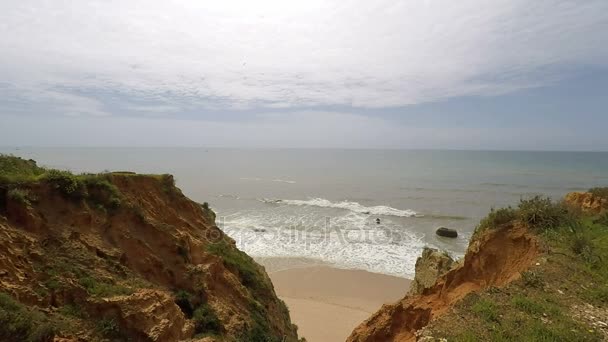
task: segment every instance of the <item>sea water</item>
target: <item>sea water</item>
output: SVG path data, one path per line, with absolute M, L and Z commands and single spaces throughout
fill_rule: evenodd
M 343 268 L 359 269 L 404 277 L 413 277 L 415 260 L 424 246 L 446 249 L 456 257 L 463 255 L 470 237 L 479 221 L 491 208 L 517 204 L 520 199 L 540 194 L 558 198 L 571 191 L 581 191 L 596 186 L 608 186 L 608 152 L 536 152 L 490 151 L 281 149 L 135 148 L 24 148 L 4 147 L 0 152 L 35 159 L 41 165 L 81 172 L 127 170 L 145 173 L 174 173 L 178 185 L 186 195 L 199 202 L 208 202 L 217 215 L 217 224 L 237 242 L 238 247 L 255 257 L 280 257 L 314 259 Z M 457 229 L 460 235 L 455 239 L 437 237 L 434 232 L 440 226 Z

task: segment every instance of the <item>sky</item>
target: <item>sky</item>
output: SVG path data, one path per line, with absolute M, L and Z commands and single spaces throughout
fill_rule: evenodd
M 361 0 L 254 1 L 148 0 L 78 0 L 0 0 L 0 146 L 159 146 L 445 149 L 518 150 L 608 150 L 608 1 L 438 0 L 369 1 Z

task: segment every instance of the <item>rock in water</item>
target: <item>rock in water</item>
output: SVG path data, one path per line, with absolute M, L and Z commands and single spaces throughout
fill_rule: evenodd
M 458 236 L 458 232 L 456 230 L 444 227 L 441 227 L 436 230 L 436 234 L 439 236 L 452 238 L 456 238 Z

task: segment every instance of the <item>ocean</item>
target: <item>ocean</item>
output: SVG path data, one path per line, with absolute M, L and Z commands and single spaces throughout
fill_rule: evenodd
M 491 208 L 517 204 L 520 199 L 540 194 L 557 199 L 571 191 L 581 191 L 596 186 L 608 186 L 608 152 L 548 152 L 392 150 L 152 148 L 4 148 L 1 152 L 37 160 L 40 165 L 80 172 L 93 172 L 127 170 L 143 173 L 172 173 L 184 194 L 199 202 L 208 202 L 216 212 L 218 225 L 236 241 L 239 248 L 256 258 L 283 257 L 315 260 L 341 268 L 357 269 L 409 278 L 413 277 L 415 260 L 424 246 L 444 249 L 457 258 L 463 255 L 473 230 Z M 434 232 L 440 226 L 457 229 L 461 235 L 455 239 L 437 237 Z

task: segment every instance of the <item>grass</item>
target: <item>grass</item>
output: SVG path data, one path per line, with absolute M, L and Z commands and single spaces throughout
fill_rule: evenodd
M 5 341 L 16 341 L 43 342 L 52 341 L 55 335 L 56 329 L 52 323 L 48 321 L 44 315 L 38 311 L 30 310 L 21 304 L 17 302 L 10 296 L 4 293 L 0 293 L 0 340 Z
M 503 288 L 492 288 L 476 294 L 469 294 L 450 311 L 429 326 L 431 335 L 437 338 L 446 338 L 450 341 L 600 341 L 606 339 L 595 327 L 588 325 L 591 321 L 595 322 L 598 318 L 585 318 L 585 312 L 574 315 L 575 307 L 587 308 L 589 303 L 599 310 L 608 310 L 608 226 L 602 217 L 591 217 L 579 211 L 569 211 L 565 205 L 537 196 L 521 201 L 517 207 L 494 210 L 480 223 L 477 233 L 486 229 L 506 228 L 518 221 L 525 225 L 541 239 L 545 252 L 540 259 L 544 261 L 521 274 L 521 278 Z
M 99 281 L 93 277 L 87 276 L 79 279 L 80 285 L 84 287 L 90 295 L 100 297 L 109 297 L 119 295 L 129 295 L 133 293 L 133 290 L 127 287 L 106 282 Z
M 487 299 L 479 299 L 471 308 L 472 312 L 476 314 L 485 320 L 489 322 L 497 322 L 499 316 L 498 309 L 497 305 L 493 302 Z
M 46 172 L 46 169 L 37 166 L 36 162 L 32 160 L 26 160 L 16 156 L 0 154 L 0 184 L 15 184 L 26 183 L 36 179 L 37 177 Z

